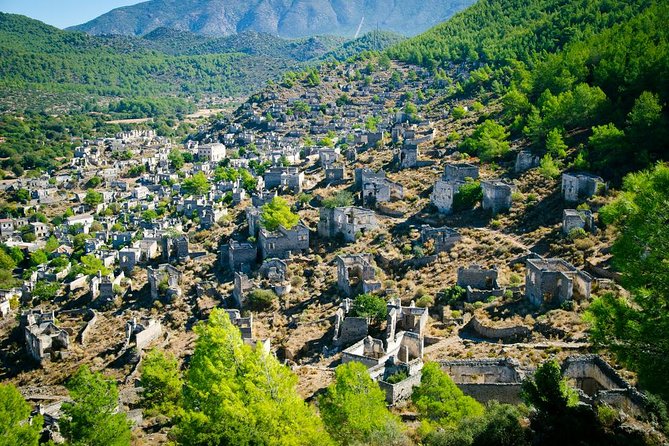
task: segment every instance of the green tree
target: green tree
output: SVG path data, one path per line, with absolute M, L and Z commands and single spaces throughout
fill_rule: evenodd
M 1 249 L 0 250 L 0 269 L 11 271 L 15 269 L 17 264 L 13 257 L 5 252 L 5 250 Z
M 57 238 L 54 235 L 50 236 L 46 243 L 44 250 L 49 254 L 53 252 L 58 248 L 60 244 Z
M 183 155 L 181 151 L 177 149 L 173 149 L 168 155 L 168 159 L 172 166 L 175 170 L 179 170 L 184 167 L 185 161 Z
M 329 385 L 325 392 L 319 399 L 320 412 L 327 429 L 335 440 L 344 445 L 364 444 L 369 445 L 401 445 L 407 443 L 400 420 L 387 410 L 385 400 L 385 394 L 371 378 L 367 369 L 363 364 L 356 362 L 351 362 L 338 366 L 335 372 L 335 381 Z
M 606 168 L 614 170 L 617 173 L 629 171 L 630 166 L 638 165 L 639 161 L 644 166 L 647 162 L 644 152 L 637 154 L 640 159 L 631 160 L 628 155 L 628 145 L 625 133 L 617 128 L 614 124 L 611 123 L 606 125 L 593 127 L 593 134 L 589 139 L 590 155 L 593 160 L 593 165 L 601 170 Z
M 30 255 L 30 262 L 32 266 L 37 266 L 48 263 L 48 257 L 46 253 L 42 250 L 37 250 Z
M 175 437 L 180 444 L 199 445 L 297 445 L 328 445 L 332 443 L 320 420 L 312 409 L 299 396 L 296 391 L 297 377 L 285 366 L 281 365 L 274 355 L 265 352 L 261 345 L 252 348 L 244 343 L 238 329 L 231 323 L 225 310 L 215 309 L 211 314 L 209 320 L 196 326 L 195 331 L 198 336 L 187 377 L 184 393 L 184 412 L 175 430 Z
M 86 194 L 84 199 L 84 203 L 92 207 L 94 207 L 102 203 L 103 201 L 103 195 L 100 193 L 92 189 L 89 189 Z
M 473 209 L 483 198 L 483 191 L 480 182 L 470 180 L 461 186 L 458 191 L 454 196 L 453 203 L 453 209 L 456 211 L 461 211 Z
M 277 196 L 272 199 L 272 201 L 264 205 L 261 209 L 260 222 L 263 227 L 269 231 L 276 231 L 280 226 L 289 230 L 296 226 L 299 222 L 299 216 L 291 212 L 290 207 L 285 199 Z
M 470 153 L 475 154 L 484 161 L 489 161 L 505 157 L 508 153 L 510 148 L 509 143 L 507 140 L 510 134 L 499 124 L 492 120 L 487 120 L 477 127 L 473 134 L 462 143 L 462 148 Z
M 177 360 L 174 356 L 152 348 L 146 355 L 140 367 L 142 388 L 142 406 L 147 410 L 149 414 L 160 414 L 170 417 L 176 416 L 181 406 L 182 400 L 183 381 Z
M 124 412 L 118 412 L 119 396 L 116 384 L 99 373 L 94 373 L 86 366 L 82 366 L 70 379 L 67 384 L 72 402 L 64 403 L 62 407 L 63 416 L 60 422 L 61 432 L 70 445 L 92 446 L 121 446 L 130 445 L 131 435 L 131 425 Z
M 423 419 L 428 425 L 447 426 L 455 426 L 465 418 L 480 417 L 484 414 L 484 408 L 472 398 L 464 395 L 447 374 L 442 371 L 438 363 L 426 363 L 422 371 L 421 384 L 413 390 L 412 399 Z
M 540 163 L 539 172 L 543 177 L 548 178 L 557 178 L 560 174 L 560 169 L 558 164 L 553 158 L 549 152 L 541 159 Z
M 206 176 L 203 172 L 199 172 L 184 181 L 181 188 L 185 195 L 190 195 L 201 196 L 205 194 L 209 191 L 210 187 L 209 181 L 208 181 Z
M 43 422 L 42 416 L 33 417 L 30 421 L 31 407 L 24 399 L 20 392 L 11 384 L 0 384 L 0 446 L 38 446 Z
M 25 204 L 29 202 L 30 200 L 30 192 L 26 189 L 20 188 L 22 189 L 19 189 L 15 192 L 14 197 L 15 201 Z
M 564 142 L 563 138 L 562 133 L 559 129 L 555 128 L 550 131 L 547 136 L 546 143 L 546 148 L 549 154 L 553 157 L 557 159 L 561 159 L 567 156 L 567 152 L 566 151 L 568 147 Z
M 559 414 L 565 412 L 568 407 L 572 407 L 576 405 L 578 401 L 578 397 L 574 390 L 569 387 L 566 379 L 563 378 L 560 366 L 556 361 L 552 360 L 544 363 L 537 369 L 533 376 L 525 380 L 522 384 L 522 390 L 521 395 L 524 401 L 529 405 L 533 407 L 541 414 L 548 416 Z
M 105 267 L 101 259 L 98 258 L 93 255 L 86 255 L 81 257 L 80 264 L 81 272 L 86 275 L 91 276 L 97 275 L 99 272 L 103 275 L 107 275 L 110 273 L 109 269 Z
M 142 214 L 142 219 L 148 223 L 152 222 L 158 218 L 158 213 L 154 210 L 150 209 L 145 211 Z
M 669 374 L 669 313 L 665 310 L 669 305 L 669 249 L 669 232 L 666 227 L 669 216 L 669 166 L 659 163 L 654 169 L 628 175 L 624 180 L 623 191 L 617 199 L 600 211 L 600 218 L 607 224 L 613 225 L 619 232 L 612 248 L 614 266 L 622 273 L 622 284 L 631 294 L 630 298 L 607 294 L 593 302 L 588 311 L 588 319 L 592 325 L 592 339 L 597 345 L 606 347 L 615 353 L 619 360 L 638 372 L 641 386 L 669 400 L 669 382 L 665 379 Z
M 387 315 L 387 302 L 381 297 L 366 293 L 368 294 L 363 294 L 356 297 L 353 304 L 352 311 L 353 315 L 359 317 L 366 317 L 371 319 L 378 323 L 379 323 L 385 320 Z
M 56 296 L 61 286 L 57 283 L 52 283 L 41 280 L 36 283 L 34 288 L 32 292 L 33 297 L 42 301 L 52 300 Z

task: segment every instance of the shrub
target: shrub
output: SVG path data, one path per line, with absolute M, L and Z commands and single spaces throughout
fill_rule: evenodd
M 251 309 L 258 311 L 264 310 L 273 307 L 275 303 L 278 299 L 278 296 L 274 292 L 270 290 L 256 289 L 249 294 L 248 299 L 248 304 Z
M 434 298 L 430 295 L 424 295 L 418 299 L 415 303 L 417 307 L 423 308 L 427 308 L 434 305 Z
M 618 418 L 618 412 L 614 409 L 606 405 L 602 405 L 597 408 L 597 416 L 601 424 L 607 427 L 612 427 Z
M 386 382 L 390 384 L 395 384 L 400 382 L 408 378 L 408 374 L 406 371 L 402 370 L 395 373 L 389 376 L 385 381 Z
M 462 301 L 465 300 L 467 292 L 464 288 L 455 285 L 451 287 L 441 291 L 441 295 L 439 301 L 446 305 L 453 305 Z
M 453 200 L 453 210 L 458 211 L 469 210 L 474 208 L 478 202 L 482 200 L 483 196 L 483 192 L 479 181 L 470 181 L 460 187 Z
M 569 238 L 572 240 L 583 239 L 587 237 L 587 235 L 586 231 L 582 228 L 573 228 L 569 233 Z
M 544 177 L 550 179 L 558 177 L 560 174 L 560 169 L 557 162 L 553 158 L 550 154 L 546 154 L 541 160 L 539 169 L 539 173 Z

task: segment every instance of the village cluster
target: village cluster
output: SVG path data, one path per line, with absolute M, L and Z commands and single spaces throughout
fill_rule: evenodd
M 434 182 L 421 185 L 431 213 L 438 219 L 458 214 L 453 205 L 460 189 L 471 181 L 480 181 L 482 196 L 479 209 L 491 215 L 507 213 L 514 205 L 515 184 L 504 175 L 484 174 L 476 161 L 432 157 L 434 142 L 444 136 L 439 123 L 447 115 L 424 117 L 421 108 L 428 100 L 409 96 L 408 92 L 425 92 L 434 80 L 425 72 L 400 65 L 359 77 L 353 70 L 326 77 L 314 88 L 269 88 L 243 105 L 233 117 L 202 128 L 198 138 L 179 146 L 144 129 L 81 143 L 69 168 L 43 177 L 2 182 L 6 194 L 27 190 L 26 217 L 0 220 L 1 243 L 29 254 L 42 250 L 54 238 L 57 243 L 45 262 L 20 275 L 23 286 L 0 291 L 3 336 L 20 327 L 27 356 L 44 367 L 72 361 L 73 343 L 86 348 L 102 319 L 124 319 L 116 356 L 133 348 L 138 355 L 151 345 L 165 345 L 181 335 L 165 322 L 173 306 L 202 298 L 204 286 L 211 286 L 217 306 L 224 306 L 247 342 L 274 352 L 275 344 L 264 313 L 249 308 L 249 299 L 257 289 L 270 291 L 279 299 L 289 298 L 297 287 L 311 292 L 315 246 L 330 249 L 329 281 L 335 295 L 318 325 L 322 335 L 318 354 L 309 359 L 332 365 L 354 361 L 364 363 L 386 393 L 388 405 L 406 400 L 420 380 L 423 359 L 430 347 L 442 341 L 429 330 L 436 323 L 454 326 L 449 337 L 467 331 L 475 343 L 512 343 L 528 341 L 532 326 L 500 324 L 466 312 L 436 309 L 398 291 L 386 278 L 398 276 L 380 264 L 373 241 L 376 234 L 406 225 L 419 233 L 412 261 L 414 270 L 449 261 L 449 253 L 463 241 L 462 227 L 432 225 L 415 217 L 411 222 L 393 206 L 417 191 L 400 179 L 426 169 L 437 173 Z M 523 283 L 501 283 L 497 267 L 479 265 L 475 257 L 457 269 L 457 283 L 443 283 L 443 288 L 458 286 L 465 292 L 461 304 L 483 304 L 508 297 L 538 310 L 559 307 L 568 302 L 586 302 L 597 287 L 613 286 L 610 280 L 591 274 L 560 258 L 543 257 L 528 251 L 515 260 L 524 271 Z M 481 401 L 520 402 L 520 382 L 538 364 L 522 364 L 516 359 L 501 356 L 495 358 L 437 359 L 464 392 Z M 632 412 L 642 410 L 644 397 L 600 357 L 574 354 L 563 361 L 563 374 L 575 381 L 584 402 L 603 401 Z M 597 231 L 594 213 L 577 205 L 607 189 L 602 178 L 578 172 L 563 174 L 560 193 L 564 204 L 562 230 L 566 236 L 576 230 Z M 271 230 L 263 225 L 263 208 L 278 197 L 285 198 L 301 218 L 295 225 Z M 387 303 L 386 320 L 376 321 L 353 313 L 355 298 L 365 293 L 383 297 Z M 41 283 L 59 284 L 58 299 L 36 303 L 32 294 Z M 537 157 L 520 150 L 511 171 L 518 175 L 537 166 Z M 207 190 L 197 194 L 183 187 L 184 180 L 202 173 L 208 179 Z M 93 275 L 69 260 L 76 251 L 100 266 Z M 352 202 L 326 207 L 320 199 L 349 191 Z M 215 179 L 219 169 L 244 170 L 252 177 Z M 189 155 L 177 169 L 171 155 L 175 150 Z M 301 360 L 298 349 L 285 358 L 298 368 Z M 366 166 L 365 161 L 378 156 L 388 163 Z M 197 235 L 203 231 L 219 239 L 206 241 Z M 34 218 L 35 211 L 48 215 L 47 223 Z M 195 304 L 189 322 L 201 318 Z M 256 335 L 256 324 L 264 324 L 263 336 Z M 14 325 L 19 302 L 24 309 Z M 57 396 L 52 414 L 57 420 Z M 55 224 L 52 217 L 67 214 Z M 63 326 L 60 321 L 79 320 Z M 14 377 L 28 387 L 19 374 Z

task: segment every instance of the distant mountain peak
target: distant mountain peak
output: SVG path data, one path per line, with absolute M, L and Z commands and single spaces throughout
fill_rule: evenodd
M 168 28 L 211 36 L 226 36 L 248 31 L 270 34 L 287 38 L 296 38 L 317 35 L 335 35 L 353 38 L 362 22 L 361 32 L 365 33 L 377 28 L 405 35 L 415 35 L 449 18 L 455 13 L 472 4 L 475 0 L 425 0 L 408 2 L 404 0 L 152 0 L 135 5 L 115 9 L 89 22 L 71 28 L 96 35 L 144 35 L 160 28 Z

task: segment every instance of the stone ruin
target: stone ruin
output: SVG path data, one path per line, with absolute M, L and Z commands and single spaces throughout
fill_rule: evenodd
M 242 272 L 249 273 L 255 266 L 257 264 L 258 252 L 256 245 L 249 243 L 230 240 L 227 246 L 226 249 L 222 249 L 221 257 L 223 264 L 229 268 L 233 272 Z
M 348 242 L 355 242 L 356 237 L 359 233 L 364 234 L 365 232 L 374 230 L 378 228 L 378 223 L 375 212 L 365 208 L 355 207 L 341 207 L 332 209 L 325 208 L 321 208 L 320 213 L 320 218 L 318 226 L 318 232 L 321 237 L 328 238 L 333 238 L 340 235 Z
M 182 274 L 178 269 L 171 265 L 167 264 L 163 264 L 155 268 L 149 266 L 147 270 L 151 293 L 151 299 L 154 301 L 160 299 L 166 302 L 171 302 L 182 296 L 181 282 Z
M 565 209 L 563 212 L 563 233 L 568 236 L 574 229 L 582 229 L 587 232 L 593 232 L 596 228 L 593 213 L 588 210 Z
M 482 209 L 489 211 L 494 215 L 509 211 L 512 205 L 512 195 L 515 188 L 511 185 L 499 180 L 493 180 L 489 181 L 482 181 L 481 184 L 483 192 Z
M 367 317 L 359 317 L 347 316 L 353 307 L 353 301 L 347 298 L 343 300 L 335 315 L 334 331 L 333 344 L 337 347 L 350 344 L 358 341 L 364 338 L 368 335 L 369 321 Z
M 32 358 L 41 363 L 57 359 L 62 359 L 67 357 L 70 344 L 69 333 L 65 330 L 60 328 L 56 325 L 55 315 L 53 311 L 47 312 L 42 312 L 38 310 L 31 310 L 23 315 L 24 334 L 26 347 L 28 353 Z
M 447 227 L 433 228 L 428 225 L 423 225 L 421 228 L 421 242 L 424 247 L 428 243 L 432 243 L 434 248 L 433 254 L 438 254 L 444 252 L 449 252 L 458 242 L 462 240 L 462 236 L 454 229 Z
M 470 302 L 482 301 L 487 299 L 492 296 L 497 297 L 502 296 L 505 290 L 499 286 L 497 281 L 498 277 L 498 271 L 496 268 L 490 269 L 485 269 L 479 265 L 474 264 L 468 267 L 460 267 L 458 270 L 457 285 L 467 290 L 467 301 Z
M 277 259 L 270 259 L 265 261 L 258 271 L 257 276 L 253 279 L 246 274 L 239 272 L 235 272 L 233 282 L 234 286 L 233 291 L 233 298 L 238 308 L 244 308 L 247 294 L 256 289 L 270 289 L 278 296 L 283 296 L 290 292 L 292 287 L 288 278 L 287 264 L 283 260 Z
M 160 322 L 152 318 L 142 317 L 139 321 L 135 318 L 133 318 L 126 323 L 126 347 L 134 340 L 137 351 L 141 351 L 162 335 L 162 326 Z
M 602 190 L 606 190 L 607 186 L 602 178 L 588 173 L 564 173 L 562 176 L 562 195 L 565 201 L 570 202 L 577 202 L 582 199 L 589 198 L 597 194 Z
M 164 236 L 162 239 L 162 252 L 163 260 L 168 262 L 173 261 L 181 262 L 186 260 L 190 257 L 189 246 L 189 241 L 188 237 L 184 235 L 174 237 L 170 236 Z
M 527 150 L 524 150 L 519 152 L 516 158 L 515 167 L 514 169 L 516 173 L 521 173 L 531 169 L 540 165 L 540 157 Z
M 254 347 L 259 344 L 261 344 L 263 349 L 266 353 L 270 352 L 271 347 L 269 339 L 261 341 L 256 341 L 253 332 L 253 318 L 252 314 L 247 317 L 242 317 L 240 311 L 235 309 L 227 309 L 225 310 L 229 317 L 232 324 L 236 326 L 240 331 L 241 336 L 245 344 Z
M 417 166 L 419 153 L 418 144 L 414 142 L 410 141 L 404 141 L 403 145 L 399 150 L 396 155 L 396 161 L 398 164 L 400 169 L 407 169 L 412 168 Z
M 381 283 L 376 278 L 376 271 L 371 254 L 358 254 L 350 255 L 338 256 L 336 260 L 337 264 L 337 281 L 339 289 L 347 296 L 352 297 L 361 294 L 373 292 L 381 288 Z
M 445 171 L 442 177 L 434 186 L 433 191 L 430 197 L 431 203 L 437 208 L 440 213 L 447 214 L 452 213 L 455 196 L 461 187 L 469 180 L 476 180 L 479 176 L 479 170 L 477 166 L 465 163 L 458 164 L 449 164 L 445 167 Z
M 590 296 L 593 279 L 588 273 L 581 271 L 562 259 L 527 259 L 526 264 L 526 296 L 533 305 L 539 306 L 543 304 L 558 305 L 573 299 L 587 300 Z
M 627 382 L 605 361 L 597 355 L 579 355 L 569 357 L 563 362 L 561 368 L 563 377 L 569 379 L 578 392 L 581 402 L 593 406 L 603 403 L 634 416 L 644 416 L 648 402 L 646 397 Z M 441 369 L 450 376 L 458 387 L 467 395 L 472 397 L 481 403 L 486 403 L 492 400 L 509 404 L 518 404 L 522 402 L 520 394 L 522 381 L 533 374 L 535 369 L 522 367 L 518 361 L 508 358 L 440 361 Z
M 397 333 L 402 331 L 411 332 L 423 338 L 429 317 L 428 308 L 416 307 L 414 302 L 412 301 L 409 307 L 402 306 L 400 297 L 390 301 L 388 305 L 388 310 L 386 334 L 387 339 L 394 339 Z

